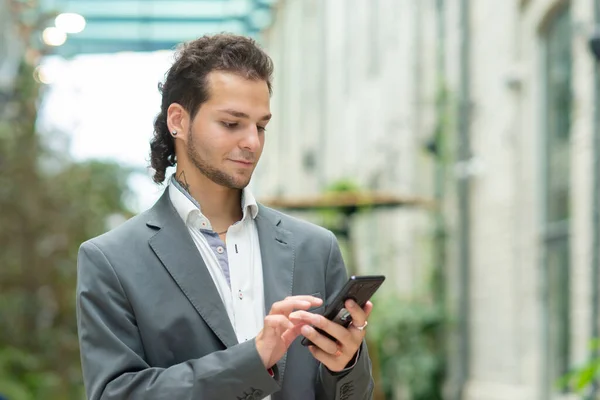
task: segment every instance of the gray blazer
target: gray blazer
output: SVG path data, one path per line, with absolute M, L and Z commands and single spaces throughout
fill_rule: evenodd
M 185 225 L 173 207 L 166 191 L 153 207 L 109 232 L 82 244 L 79 252 L 77 291 L 77 318 L 83 375 L 88 399 L 93 400 L 229 400 L 252 400 L 271 395 L 273 400 L 363 400 L 372 398 L 373 384 L 370 359 L 364 342 L 356 364 L 349 372 L 334 375 L 314 359 L 298 338 L 277 365 L 275 378 L 271 377 L 262 364 L 253 339 L 239 344 L 213 281 Z M 260 205 L 256 221 L 262 255 L 266 311 L 275 302 L 291 295 L 313 294 L 327 301 L 348 279 L 337 242 L 331 232 Z

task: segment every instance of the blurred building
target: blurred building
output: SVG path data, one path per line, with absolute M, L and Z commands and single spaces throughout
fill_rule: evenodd
M 41 11 L 53 13 L 73 13 L 83 16 L 86 22 L 84 30 L 68 36 L 66 42 L 55 49 L 54 53 L 67 57 L 83 54 L 111 53 L 131 51 L 140 52 L 150 52 L 160 50 L 171 50 L 180 42 L 194 39 L 204 34 L 224 31 L 253 36 L 270 22 L 270 5 L 273 0 L 204 0 L 200 1 L 180 0 L 163 1 L 159 0 L 134 0 L 112 1 L 84 0 L 73 1 L 67 0 L 37 0 Z
M 276 70 L 273 104 L 274 119 L 268 130 L 267 148 L 253 184 L 261 199 L 275 196 L 296 197 L 320 193 L 339 181 L 354 181 L 366 190 L 435 199 L 441 202 L 447 235 L 446 269 L 448 306 L 453 323 L 449 351 L 448 398 L 479 400 L 541 400 L 564 398 L 553 386 L 559 375 L 588 358 L 588 340 L 598 334 L 598 249 L 600 245 L 598 167 L 600 161 L 598 71 L 586 40 L 598 16 L 598 0 L 304 0 L 122 1 L 118 2 L 41 0 L 43 10 L 80 13 L 89 22 L 85 31 L 70 36 L 55 53 L 67 56 L 88 53 L 169 49 L 176 43 L 215 30 L 230 30 L 259 37 L 275 60 Z M 434 210 L 424 207 L 409 207 L 359 214 L 353 224 L 359 269 L 363 273 L 384 272 L 389 278 L 387 289 L 405 297 L 428 297 L 427 280 L 438 259 L 434 254 Z M 0 103 L 15 73 L 20 53 L 6 0 L 0 0 Z
M 12 82 L 17 70 L 21 55 L 22 50 L 16 35 L 16 28 L 14 22 L 11 18 L 11 14 L 9 8 L 8 0 L 0 0 L 0 104 L 2 104 L 3 93 L 11 87 Z
M 460 0 L 281 0 L 275 5 L 274 22 L 262 39 L 276 62 L 273 131 L 255 182 L 261 195 L 296 196 L 320 192 L 337 179 L 353 179 L 365 189 L 434 198 L 442 195 L 448 240 L 447 282 L 454 335 L 451 342 L 448 387 L 449 397 L 479 400 L 540 400 L 568 398 L 557 391 L 555 381 L 568 370 L 589 358 L 588 342 L 598 331 L 598 206 L 598 149 L 594 148 L 599 130 L 598 67 L 588 47 L 588 37 L 598 19 L 600 5 L 593 0 L 508 0 L 504 1 Z M 401 295 L 418 295 L 430 265 L 429 247 L 423 245 L 432 235 L 431 211 L 417 208 L 372 213 L 356 221 L 359 262 L 362 272 L 385 271 Z M 440 167 L 446 192 L 441 192 L 439 179 Z

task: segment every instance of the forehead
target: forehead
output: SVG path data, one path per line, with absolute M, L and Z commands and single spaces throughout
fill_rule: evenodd
M 230 72 L 214 71 L 207 75 L 209 98 L 205 104 L 210 107 L 229 107 L 251 115 L 255 113 L 262 115 L 269 112 L 270 108 L 270 96 L 268 86 L 266 82 L 262 80 L 251 80 Z

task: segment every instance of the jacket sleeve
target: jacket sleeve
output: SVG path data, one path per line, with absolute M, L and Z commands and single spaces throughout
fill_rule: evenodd
M 88 400 L 192 400 L 202 400 L 262 398 L 278 390 L 279 385 L 266 370 L 256 349 L 254 339 L 223 350 L 215 352 L 198 359 L 194 359 L 166 368 L 151 367 L 145 360 L 144 348 L 137 326 L 135 316 L 113 267 L 102 251 L 93 242 L 89 241 L 81 245 L 79 253 L 76 304 L 78 330 L 84 383 Z
M 348 370 L 338 373 L 334 373 L 328 370 L 324 365 L 320 364 L 317 376 L 316 400 L 371 400 L 374 386 L 372 375 L 371 362 L 369 357 L 366 343 L 363 341 L 358 353 L 359 355 L 354 366 Z M 329 257 L 326 269 L 326 281 L 327 301 L 331 301 L 331 296 L 335 294 L 346 282 L 348 278 L 346 270 L 338 243 L 334 235 L 330 231 L 331 247 Z

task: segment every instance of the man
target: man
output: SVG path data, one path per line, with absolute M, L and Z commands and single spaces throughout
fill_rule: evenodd
M 161 198 L 152 208 L 110 232 L 82 244 L 78 257 L 77 314 L 83 374 L 88 398 L 92 400 L 187 400 L 248 399 L 299 400 L 370 399 L 373 388 L 370 362 L 364 339 L 371 302 L 362 309 L 350 300 L 346 304 L 354 322 L 347 330 L 320 316 L 325 302 L 346 282 L 347 276 L 337 242 L 331 232 L 259 205 L 247 187 L 263 149 L 266 127 L 271 117 L 270 108 L 272 60 L 249 38 L 225 34 L 203 37 L 181 47 L 161 89 L 162 103 L 151 145 L 151 163 L 156 183 L 164 182 L 167 167 L 176 165 L 176 170 Z M 334 342 L 312 328 L 319 327 L 335 338 Z M 303 335 L 315 345 L 308 348 L 300 344 Z

